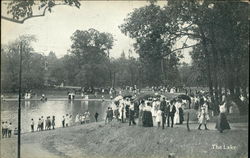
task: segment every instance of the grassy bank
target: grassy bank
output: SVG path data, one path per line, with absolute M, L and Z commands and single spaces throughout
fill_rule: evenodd
M 162 130 L 155 127 L 151 128 L 147 128 L 135 126 L 128 126 L 128 124 L 122 124 L 115 122 L 112 124 L 106 125 L 102 122 L 80 126 L 76 126 L 67 128 L 62 128 L 52 131 L 30 133 L 22 135 L 22 157 L 25 158 L 29 157 L 36 158 L 54 158 L 59 157 L 82 158 L 146 158 L 150 157 L 157 158 L 165 158 L 172 154 L 179 158 L 207 158 L 211 157 L 216 158 L 223 158 L 248 157 L 248 152 L 247 147 L 248 131 L 237 129 L 226 131 L 222 134 L 215 130 L 203 131 L 195 130 L 196 124 L 191 131 L 187 132 L 186 128 L 179 127 L 169 128 Z M 15 158 L 16 143 L 16 139 L 14 138 L 1 140 L 1 158 Z M 236 148 L 229 150 L 225 149 L 213 149 L 213 144 L 231 146 Z

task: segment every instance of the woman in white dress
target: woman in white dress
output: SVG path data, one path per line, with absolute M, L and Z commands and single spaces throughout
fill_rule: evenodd
M 75 123 L 78 124 L 80 121 L 80 117 L 78 113 L 77 114 L 75 119 Z
M 157 110 L 156 99 L 155 97 L 152 103 L 152 107 L 151 111 L 153 119 L 153 123 L 154 125 L 157 121 L 156 120 Z
M 176 110 L 174 117 L 174 124 L 179 124 L 180 122 L 179 108 L 181 107 L 181 103 L 177 101 L 175 104 Z

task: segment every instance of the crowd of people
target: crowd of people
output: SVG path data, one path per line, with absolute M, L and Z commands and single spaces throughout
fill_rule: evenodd
M 170 126 L 170 122 L 171 122 L 171 126 L 172 128 L 174 124 L 183 124 L 184 118 L 184 104 L 183 104 L 181 99 L 166 100 L 165 97 L 159 97 L 143 99 L 140 102 L 139 106 L 135 105 L 139 102 L 132 97 L 128 97 L 122 98 L 121 96 L 119 100 L 115 100 L 112 105 L 108 109 L 106 113 L 106 117 L 105 122 L 110 122 L 114 119 L 123 123 L 128 121 L 129 125 L 129 126 L 133 124 L 134 125 L 138 124 L 140 126 L 149 127 L 158 126 L 158 128 L 162 126 L 163 130 L 167 121 L 167 126 Z M 136 124 L 135 118 L 138 117 L 138 120 Z M 135 109 L 138 107 L 138 110 Z
M 111 106 L 108 107 L 106 114 L 105 123 L 109 123 L 116 120 L 122 123 L 128 123 L 130 127 L 132 125 L 136 125 L 146 127 L 151 127 L 155 126 L 164 130 L 165 126 L 173 128 L 174 125 L 183 124 L 184 118 L 184 111 L 187 107 L 187 103 L 192 108 L 197 110 L 198 126 L 198 130 L 202 130 L 201 129 L 204 124 L 204 129 L 208 131 L 207 123 L 210 119 L 210 115 L 214 116 L 211 107 L 211 97 L 204 91 L 200 91 L 194 95 L 189 95 L 190 99 L 190 103 L 188 103 L 186 99 L 182 99 L 177 97 L 172 99 L 168 99 L 162 95 L 158 95 L 138 100 L 135 96 L 136 94 L 130 96 L 126 96 L 122 97 L 121 95 L 117 96 L 112 102 Z M 61 127 L 65 127 L 87 123 L 89 124 L 91 115 L 89 111 L 87 111 L 81 114 L 78 112 L 74 118 L 71 114 L 67 114 L 64 116 L 62 116 L 62 121 Z M 226 117 L 226 113 L 229 112 L 226 97 L 223 97 L 221 103 L 219 107 L 220 114 L 216 123 L 216 129 L 222 132 L 226 129 L 230 129 L 230 126 L 228 122 Z M 46 119 L 42 116 L 38 119 L 36 131 L 41 131 L 55 129 L 56 126 L 55 121 L 55 116 L 47 116 Z M 11 137 L 11 134 L 14 130 L 11 122 L 2 122 L 2 137 L 4 138 Z M 35 123 L 33 117 L 30 124 L 31 132 L 35 132 Z M 93 116 L 97 123 L 99 114 L 96 112 Z M 159 87 L 157 88 L 152 88 L 153 91 L 164 89 L 164 87 Z M 133 92 L 138 89 L 134 87 L 127 87 Z M 242 97 L 241 100 L 246 99 Z
M 174 125 L 179 125 L 183 124 L 184 118 L 184 111 L 187 107 L 192 108 L 197 110 L 198 128 L 196 129 L 201 130 L 203 125 L 205 130 L 209 130 L 206 123 L 210 120 L 210 115 L 214 116 L 213 110 L 211 106 L 211 99 L 209 95 L 203 91 L 199 91 L 196 95 L 190 96 L 190 104 L 189 100 L 183 99 L 177 97 L 172 99 L 167 99 L 163 95 L 156 97 L 151 97 L 144 99 L 140 100 L 138 106 L 138 101 L 133 97 L 125 97 L 119 96 L 114 99 L 112 105 L 107 109 L 106 114 L 105 123 L 111 123 L 114 119 L 123 123 L 128 122 L 130 127 L 131 124 L 146 127 L 150 127 L 157 126 L 158 128 L 162 127 L 163 130 L 166 125 L 173 128 Z M 227 120 L 226 115 L 228 111 L 227 102 L 226 98 L 224 97 L 221 102 L 219 108 L 220 113 L 217 120 L 215 128 L 222 132 L 227 129 L 230 129 L 230 126 Z M 136 122 L 135 120 L 136 116 L 138 118 Z M 191 104 L 191 107 L 186 105 Z

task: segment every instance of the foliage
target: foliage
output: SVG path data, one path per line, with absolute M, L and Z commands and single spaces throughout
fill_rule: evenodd
M 171 60 L 165 60 L 164 57 L 171 54 L 170 48 L 172 48 L 172 44 L 174 40 L 169 38 L 170 37 L 167 32 L 173 31 L 175 29 L 166 24 L 168 19 L 161 8 L 153 3 L 150 4 L 150 5 L 136 9 L 131 13 L 128 16 L 124 21 L 126 21 L 120 27 L 121 31 L 126 35 L 136 40 L 136 42 L 134 45 L 135 50 L 139 55 L 143 73 L 141 74 L 145 84 L 150 85 L 159 85 L 167 83 L 167 77 L 171 78 L 172 73 L 168 70 L 174 70 L 174 68 L 178 63 L 178 55 L 175 54 L 170 57 Z M 167 76 L 166 72 L 170 73 Z M 168 64 L 165 63 L 168 62 Z
M 53 7 L 57 6 L 58 5 L 65 5 L 74 6 L 78 8 L 79 8 L 81 4 L 80 4 L 79 0 L 60 0 L 62 1 L 54 0 L 38 0 L 40 1 L 32 0 L 11 0 L 7 5 L 7 14 L 9 14 L 13 17 L 12 18 L 4 17 L 6 16 L 1 16 L 1 18 L 2 18 L 9 21 L 17 23 L 24 23 L 25 20 L 32 18 L 38 17 L 45 16 L 46 11 L 47 11 L 51 12 Z M 41 9 L 42 13 L 40 14 L 34 14 L 38 11 L 36 10 L 40 11 Z
M 3 47 L 1 51 L 1 85 L 3 90 L 8 91 L 16 91 L 16 90 L 19 86 L 18 81 L 19 77 L 20 53 L 20 47 L 21 45 L 23 61 L 22 62 L 22 86 L 24 90 L 28 90 L 34 88 L 39 88 L 43 87 L 44 83 L 44 57 L 41 55 L 33 52 L 33 49 L 30 43 L 35 41 L 35 38 L 32 36 L 21 36 L 21 37 L 12 43 L 9 44 Z

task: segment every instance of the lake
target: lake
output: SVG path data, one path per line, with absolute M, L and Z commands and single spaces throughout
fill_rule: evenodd
M 31 131 L 30 130 L 30 126 L 31 120 L 33 117 L 35 124 L 35 129 L 36 131 L 38 119 L 42 116 L 43 116 L 45 120 L 47 116 L 51 116 L 49 117 L 55 116 L 55 118 L 56 128 L 61 127 L 62 127 L 62 123 L 61 123 L 63 115 L 70 114 L 73 116 L 73 123 L 75 120 L 75 116 L 76 118 L 77 113 L 82 114 L 86 111 L 88 110 L 90 112 L 91 116 L 90 115 L 91 122 L 95 122 L 94 115 L 96 112 L 100 114 L 99 115 L 98 120 L 104 120 L 105 116 L 105 112 L 110 104 L 110 102 L 104 101 L 78 101 L 80 100 L 74 101 L 50 101 L 48 100 L 47 102 L 37 101 L 22 101 L 21 110 L 21 131 L 22 133 Z M 17 127 L 18 121 L 18 102 L 16 101 L 2 101 L 1 104 L 1 122 L 3 121 L 7 121 L 12 123 L 14 128 Z

